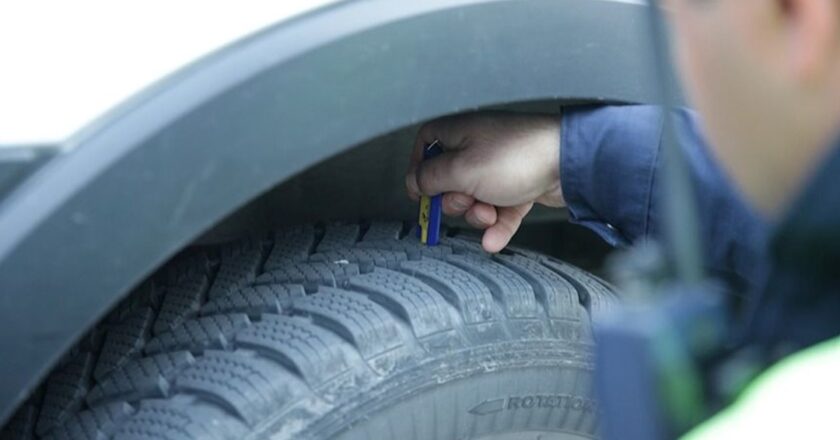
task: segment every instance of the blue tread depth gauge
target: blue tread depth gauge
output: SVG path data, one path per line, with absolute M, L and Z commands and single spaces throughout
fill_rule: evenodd
M 418 233 L 421 243 L 431 246 L 435 246 L 439 243 L 441 226 L 442 210 L 442 194 L 431 196 L 422 195 L 420 201 L 420 207 L 418 219 Z M 437 156 L 443 152 L 438 140 L 436 140 L 425 147 L 423 153 L 423 161 Z

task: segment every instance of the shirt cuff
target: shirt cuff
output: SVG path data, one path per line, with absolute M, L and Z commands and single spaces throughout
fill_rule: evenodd
M 660 143 L 662 122 L 661 112 L 653 106 L 583 106 L 564 109 L 561 125 L 561 184 L 572 222 L 588 227 L 613 246 L 626 245 L 645 237 L 649 231 L 651 200 Z

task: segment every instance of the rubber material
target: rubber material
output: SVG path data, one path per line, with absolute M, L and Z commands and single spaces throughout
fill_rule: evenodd
M 121 303 L 63 361 L 5 428 L 2 438 L 100 439 L 345 438 L 471 438 L 503 432 L 539 432 L 545 436 L 592 436 L 595 431 L 595 407 L 588 390 L 592 365 L 590 319 L 614 299 L 605 283 L 569 265 L 525 251 L 506 251 L 493 257 L 482 252 L 478 243 L 449 233 L 436 248 L 422 247 L 405 224 L 394 224 L 307 226 L 280 231 L 268 239 L 254 239 L 179 255 Z

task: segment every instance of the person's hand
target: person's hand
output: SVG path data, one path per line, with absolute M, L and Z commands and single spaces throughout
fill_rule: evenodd
M 417 200 L 421 194 L 428 195 L 444 194 L 442 203 L 444 213 L 451 216 L 463 216 L 470 226 L 486 230 L 481 243 L 487 252 L 498 252 L 506 246 L 535 202 L 554 207 L 564 206 L 559 173 L 560 147 L 560 118 L 556 115 L 532 115 L 497 112 L 485 112 L 443 118 L 426 123 L 418 132 L 406 177 L 406 186 L 410 197 Z M 423 148 L 436 140 L 444 147 L 444 154 L 422 162 Z

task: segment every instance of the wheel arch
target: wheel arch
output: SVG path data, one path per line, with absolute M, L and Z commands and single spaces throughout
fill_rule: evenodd
M 7 328 L 0 336 L 4 361 L 0 365 L 0 420 L 5 420 L 68 348 L 139 281 L 203 231 L 251 199 L 310 166 L 380 134 L 439 115 L 492 104 L 550 98 L 653 102 L 658 88 L 650 82 L 653 56 L 643 36 L 647 28 L 643 4 L 610 0 L 437 0 L 428 2 L 346 1 L 271 27 L 197 62 L 150 88 L 72 138 L 63 150 L 12 193 L 0 208 L 0 320 Z

